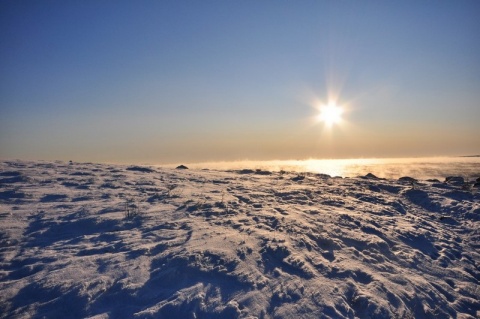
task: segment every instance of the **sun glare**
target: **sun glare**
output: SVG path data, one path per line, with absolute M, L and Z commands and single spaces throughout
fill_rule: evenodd
M 336 103 L 329 103 L 329 104 L 321 106 L 320 109 L 320 113 L 318 116 L 318 120 L 321 121 L 330 126 L 334 124 L 338 124 L 341 120 L 341 116 L 343 112 L 343 109 L 335 104 Z

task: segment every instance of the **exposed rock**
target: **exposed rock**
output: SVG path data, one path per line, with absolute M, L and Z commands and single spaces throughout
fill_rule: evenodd
M 156 172 L 153 169 L 145 167 L 135 166 L 131 166 L 126 169 L 126 170 L 131 171 L 137 171 L 142 172 L 149 173 Z
M 258 168 L 255 172 L 255 174 L 260 175 L 272 175 L 272 172 L 259 169 Z
M 403 176 L 405 177 L 401 177 L 398 179 L 400 182 L 411 183 L 416 183 L 417 181 L 416 179 L 408 176 Z
M 237 172 L 240 174 L 253 174 L 255 171 L 251 169 L 243 169 Z
M 465 182 L 464 178 L 459 176 L 449 176 L 445 178 L 445 183 L 456 186 L 462 186 Z

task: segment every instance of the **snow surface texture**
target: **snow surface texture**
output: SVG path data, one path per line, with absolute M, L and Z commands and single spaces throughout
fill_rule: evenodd
M 249 170 L 224 172 L 55 162 L 0 162 L 0 318 L 317 318 L 479 318 L 480 244 L 480 194 L 474 188 L 466 191 L 460 186 L 437 181 L 383 180 L 373 176 L 341 179 L 318 174 L 276 173 Z

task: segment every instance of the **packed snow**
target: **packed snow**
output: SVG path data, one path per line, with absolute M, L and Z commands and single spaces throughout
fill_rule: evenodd
M 251 170 L 216 171 L 86 163 L 2 161 L 0 167 L 0 318 L 360 318 L 478 318 L 480 314 L 480 193 L 474 184 L 456 177 L 447 180 L 381 179 L 373 175 L 351 178 L 336 178 L 321 174 Z

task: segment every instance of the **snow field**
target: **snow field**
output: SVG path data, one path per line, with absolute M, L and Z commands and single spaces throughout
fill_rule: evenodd
M 2 318 L 206 318 L 473 318 L 479 316 L 480 194 L 474 190 L 467 191 L 456 185 L 433 180 L 412 183 L 407 180 L 386 180 L 373 177 L 335 178 L 320 174 L 255 171 L 176 170 L 172 169 L 85 163 L 3 161 L 0 165 L 0 311 Z M 127 207 L 137 213 L 126 217 Z

